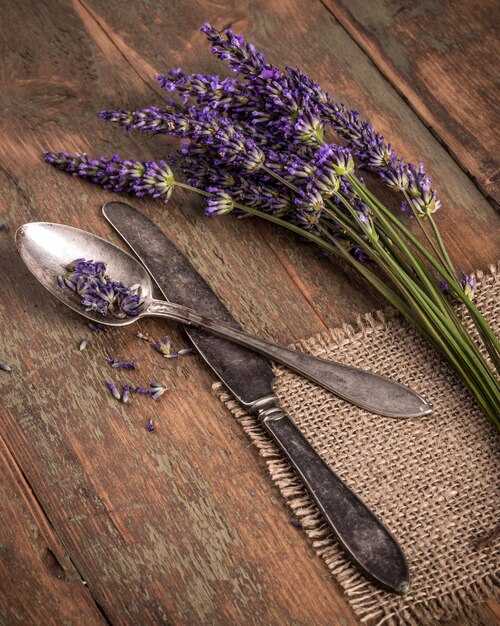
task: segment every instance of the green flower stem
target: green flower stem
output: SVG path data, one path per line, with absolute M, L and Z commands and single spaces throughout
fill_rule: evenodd
M 455 349 L 459 356 L 467 356 L 468 362 L 468 369 L 487 395 L 493 400 L 490 369 L 485 367 L 484 360 L 476 345 L 464 329 L 445 298 L 434 288 L 431 278 L 426 274 L 427 280 L 425 286 L 431 288 L 432 300 L 429 294 L 421 290 L 411 277 L 401 271 L 401 266 L 384 247 L 372 237 L 371 242 L 378 252 L 378 259 L 379 266 L 384 267 L 387 274 L 401 289 L 401 283 L 404 283 L 407 300 L 412 296 L 421 302 L 423 298 L 423 309 L 424 313 L 431 306 L 434 310 L 435 317 L 434 322 L 437 326 L 445 327 L 440 331 L 455 345 Z M 337 195 L 345 207 L 369 237 L 370 232 L 351 206 L 341 194 Z M 418 263 L 418 258 L 413 264 Z M 439 307 L 436 307 L 436 299 Z
M 398 246 L 401 251 L 408 259 L 411 266 L 417 274 L 429 294 L 437 305 L 444 311 L 442 297 L 426 270 L 419 260 L 411 251 L 386 217 L 383 212 L 376 210 L 379 208 L 365 192 L 366 189 L 357 180 L 352 182 L 350 177 L 348 178 L 360 197 L 367 203 L 384 227 L 388 235 Z
M 403 194 L 412 212 L 412 214 L 416 220 L 419 227 L 423 235 L 436 256 L 440 258 L 440 262 L 443 263 L 444 259 L 441 254 L 438 247 L 436 242 L 434 242 L 425 228 L 415 209 L 410 197 L 406 189 Z
M 382 214 L 396 226 L 399 230 L 416 248 L 426 259 L 444 280 L 449 284 L 453 297 L 466 305 L 473 320 L 498 371 L 500 371 L 498 366 L 500 349 L 500 342 L 484 317 L 466 295 L 457 280 L 454 274 L 449 272 L 448 268 L 441 265 L 401 221 L 374 196 L 368 189 L 361 185 L 358 179 L 352 175 L 348 175 L 348 178 L 359 194 L 365 196 L 366 201 L 370 201 L 374 203 Z
M 468 348 L 468 358 L 472 357 L 472 359 L 477 369 L 475 377 L 491 399 L 498 404 L 498 383 L 494 379 L 491 371 L 484 360 L 477 347 L 470 336 L 466 333 L 456 315 L 453 315 L 455 329 L 459 331 Z M 358 194 L 364 199 L 375 212 L 378 218 L 384 217 L 390 212 L 365 188 L 356 180 L 352 180 L 350 176 L 351 183 Z M 441 294 L 436 290 L 431 282 L 427 279 L 426 288 L 430 283 L 433 299 L 439 298 L 443 309 L 443 303 L 448 304 Z M 419 259 L 415 259 L 412 265 L 417 269 L 420 265 Z M 392 218 L 400 224 L 399 220 L 390 214 Z M 398 237 L 396 242 L 400 243 L 400 238 Z M 378 207 L 379 211 L 374 210 Z M 381 220 L 386 223 L 385 219 Z M 488 344 L 486 346 L 488 350 Z
M 423 284 L 421 288 L 401 265 L 400 259 L 394 259 L 394 250 L 390 251 L 379 242 L 370 241 L 368 253 L 395 285 L 403 296 L 404 300 L 367 267 L 357 261 L 342 245 L 339 241 L 330 238 L 330 243 L 318 236 L 296 225 L 248 206 L 235 202 L 234 206 L 246 213 L 266 220 L 288 229 L 339 256 L 352 265 L 394 306 L 408 319 L 424 332 L 445 355 L 454 366 L 485 412 L 499 428 L 497 389 L 493 388 L 492 374 L 488 367 L 486 376 L 484 360 L 479 358 L 472 346 L 476 347 L 474 343 L 470 344 L 452 319 L 448 317 L 450 311 L 442 308 L 444 298 L 435 302 L 436 293 L 427 273 L 423 278 Z M 409 259 L 412 268 L 420 261 L 411 252 L 388 220 L 384 211 L 368 202 L 377 217 L 382 213 L 383 241 L 391 240 L 397 244 L 402 243 L 404 255 Z M 331 210 L 330 214 L 363 249 L 367 249 L 367 243 L 348 220 L 336 210 Z M 207 197 L 215 197 L 215 195 L 183 183 L 174 183 L 178 186 Z M 349 213 L 359 224 L 368 235 L 367 230 L 350 204 L 344 199 L 349 206 Z M 427 293 L 427 284 L 431 285 L 431 294 Z M 271 174 L 277 178 L 282 178 L 270 170 Z M 286 184 L 295 191 L 294 185 Z M 327 235 L 320 226 L 321 233 Z M 451 306 L 445 300 L 447 307 Z M 443 269 L 447 276 L 448 271 Z
M 436 223 L 432 216 L 432 214 L 428 214 L 428 219 L 430 224 L 432 228 L 440 250 L 445 260 L 445 264 L 446 264 L 449 270 L 451 275 L 456 276 L 456 272 L 452 262 L 449 256 L 443 241 L 439 230 Z
M 297 193 L 299 190 L 296 186 L 291 183 L 281 176 L 265 165 L 263 165 L 265 164 L 261 165 L 261 169 L 262 169 L 272 176 L 277 180 L 292 190 Z
M 414 301 L 411 294 L 405 293 L 413 308 L 409 307 L 372 272 L 364 265 L 358 261 L 342 248 L 342 256 L 362 274 L 396 308 L 412 323 L 424 333 L 448 359 L 453 365 L 477 400 L 483 410 L 499 428 L 498 411 L 477 392 L 477 385 L 470 375 L 468 369 L 464 368 L 462 361 L 462 353 L 459 349 L 457 358 L 456 352 L 451 349 L 449 340 L 443 339 L 429 319 L 427 310 Z M 338 242 L 334 243 L 339 246 Z

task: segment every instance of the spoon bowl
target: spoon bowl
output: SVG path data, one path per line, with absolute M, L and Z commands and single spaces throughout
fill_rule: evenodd
M 153 299 L 152 295 L 153 285 L 150 276 L 145 268 L 128 253 L 101 237 L 74 227 L 46 222 L 36 222 L 23 225 L 16 232 L 15 236 L 18 252 L 28 268 L 43 286 L 62 302 L 75 311 L 90 320 L 112 326 L 121 326 L 131 324 L 141 316 L 117 318 L 110 315 L 105 317 L 94 311 L 86 312 L 78 297 L 72 290 L 58 286 L 57 277 L 67 272 L 66 266 L 72 261 L 78 258 L 92 259 L 96 261 L 105 260 L 107 267 L 107 273 L 114 279 L 128 285 L 137 284 L 141 285 L 141 298 L 145 300 L 141 309 L 146 310 Z

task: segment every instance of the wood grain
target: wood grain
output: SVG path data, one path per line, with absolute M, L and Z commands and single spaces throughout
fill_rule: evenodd
M 410 3 L 405 0 L 383 0 L 375 2 L 360 0 L 321 0 L 382 72 L 407 100 L 431 131 L 475 182 L 480 190 L 495 203 L 499 201 L 499 145 L 496 133 L 491 130 L 497 128 L 500 121 L 498 74 L 500 55 L 498 43 L 498 3 L 493 0 L 450 0 L 439 2 L 428 0 Z
M 105 191 L 49 168 L 39 156 L 44 147 L 151 159 L 161 156 L 171 143 L 161 138 L 128 133 L 104 124 L 95 114 L 102 108 L 141 107 L 164 97 L 155 85 L 154 74 L 181 64 L 191 71 L 220 71 L 197 28 L 206 20 L 247 33 L 277 64 L 299 64 L 344 100 L 366 112 L 399 150 L 413 159 L 425 154 L 446 204 L 440 218 L 454 260 L 468 271 L 499 258 L 493 209 L 462 170 L 326 9 L 316 0 L 202 2 L 193 0 L 162 5 L 151 0 L 125 6 L 117 1 L 26 2 L 5 4 L 1 26 L 0 97 L 4 123 L 0 126 L 0 214 L 11 230 L 0 233 L 0 258 L 4 279 L 0 310 L 0 359 L 12 365 L 12 373 L 0 372 L 0 392 L 4 409 L 0 432 L 15 464 L 31 486 L 51 527 L 105 618 L 112 624 L 354 624 L 358 623 L 320 559 L 314 557 L 302 533 L 290 525 L 288 515 L 246 438 L 211 393 L 212 376 L 196 357 L 167 362 L 135 336 L 135 326 L 92 338 L 86 352 L 76 348 L 88 329 L 79 317 L 65 310 L 39 287 L 14 252 L 13 231 L 26 221 L 49 220 L 81 227 L 121 244 L 100 215 L 100 205 L 112 196 Z M 274 228 L 248 220 L 203 218 L 198 201 L 180 192 L 166 208 L 150 200 L 133 201 L 179 245 L 247 330 L 287 343 L 337 325 L 382 304 L 382 300 L 348 271 Z M 126 358 L 135 355 L 140 365 L 135 373 L 113 373 L 115 382 L 141 384 L 160 378 L 170 389 L 157 403 L 136 396 L 128 406 L 111 399 L 104 383 L 112 376 L 104 358 L 108 355 Z M 170 334 L 176 347 L 186 345 L 181 332 L 173 325 L 148 320 L 140 328 L 155 338 Z M 48 600 L 42 591 L 30 601 L 33 614 Z M 157 431 L 149 434 L 144 427 L 153 416 Z
M 63 623 L 85 626 L 104 626 L 107 622 L 94 601 L 66 551 L 57 538 L 46 517 L 5 443 L 0 436 L 0 508 L 2 521 L 0 531 L 0 624 L 43 624 L 49 626 L 57 626 Z

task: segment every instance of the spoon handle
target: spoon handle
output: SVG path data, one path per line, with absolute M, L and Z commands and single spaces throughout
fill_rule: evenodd
M 323 359 L 297 350 L 293 350 L 224 325 L 203 316 L 184 306 L 159 300 L 152 300 L 142 315 L 166 317 L 190 326 L 201 328 L 223 338 L 228 339 L 264 355 L 298 373 L 342 398 L 366 410 L 389 417 L 418 417 L 430 414 L 432 410 L 430 405 L 418 394 L 409 388 L 386 377 L 354 367 Z

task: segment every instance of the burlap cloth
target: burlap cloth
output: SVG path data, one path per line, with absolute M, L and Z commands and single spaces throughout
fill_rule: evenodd
M 373 415 L 344 401 L 284 368 L 278 366 L 275 390 L 282 406 L 325 460 L 383 521 L 401 544 L 409 563 L 411 574 L 411 589 L 404 598 L 381 590 L 365 579 L 345 558 L 294 471 L 253 417 L 248 415 L 218 383 L 214 385 L 215 392 L 238 420 L 262 456 L 266 458 L 268 470 L 314 547 L 344 590 L 350 604 L 361 622 L 387 626 L 433 624 L 465 611 L 472 623 L 480 623 L 473 607 L 485 596 L 496 596 L 500 555 L 498 528 L 500 436 L 472 399 L 457 376 L 435 350 L 393 310 L 368 314 L 359 320 L 357 328 L 346 326 L 300 342 L 296 347 L 319 356 L 365 368 L 391 377 L 422 393 L 432 404 L 434 411 L 429 418 L 398 420 Z M 500 324 L 500 268 L 491 267 L 488 273 L 477 272 L 477 305 L 498 333 Z

